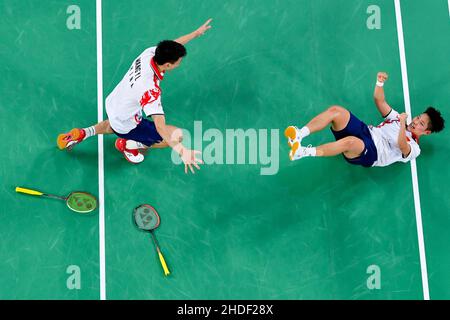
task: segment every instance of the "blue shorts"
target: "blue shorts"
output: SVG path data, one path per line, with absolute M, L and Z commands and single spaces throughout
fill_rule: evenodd
M 361 155 L 355 158 L 350 159 L 344 156 L 344 157 L 349 163 L 357 165 L 361 165 L 365 167 L 371 167 L 377 159 L 377 150 L 369 130 L 368 126 L 363 122 L 350 113 L 350 118 L 348 123 L 346 127 L 339 131 L 334 131 L 331 127 L 331 130 L 336 140 L 339 140 L 345 137 L 350 136 L 354 136 L 360 139 L 364 142 L 365 148 Z
M 141 122 L 137 126 L 136 128 L 125 134 L 118 133 L 113 130 L 116 135 L 120 137 L 128 140 L 132 140 L 140 142 L 149 147 L 154 144 L 163 141 L 163 138 L 159 134 L 156 129 L 154 122 L 147 119 L 148 118 L 143 118 Z

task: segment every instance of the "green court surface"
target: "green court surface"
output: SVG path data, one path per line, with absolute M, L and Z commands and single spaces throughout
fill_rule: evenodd
M 381 29 L 368 29 L 371 1 L 255 0 L 193 1 L 165 0 L 102 1 L 103 98 L 114 89 L 136 57 L 145 49 L 164 39 L 174 39 L 194 30 L 209 18 L 213 18 L 212 29 L 187 45 L 188 54 L 179 68 L 166 74 L 160 86 L 167 123 L 186 129 L 205 153 L 210 142 L 195 136 L 196 124 L 201 123 L 203 133 L 212 128 L 225 135 L 227 128 L 270 132 L 267 145 L 276 174 L 260 174 L 267 163 L 249 163 L 251 144 L 246 145 L 245 164 L 230 163 L 205 165 L 194 175 L 185 175 L 183 166 L 172 163 L 170 149 L 150 149 L 143 164 L 131 165 L 114 148 L 115 135 L 103 138 L 104 179 L 99 179 L 98 138 L 90 138 L 68 153 L 57 149 L 56 136 L 75 127 L 87 127 L 97 122 L 97 83 L 96 2 L 87 0 L 47 2 L 0 0 L 0 17 L 1 162 L 0 261 L 0 299 L 100 299 L 103 289 L 107 299 L 169 300 L 214 299 L 424 299 L 424 293 L 411 169 L 410 163 L 370 169 L 349 165 L 341 157 L 304 159 L 290 163 L 283 131 L 290 124 L 301 126 L 332 104 L 343 105 L 368 124 L 377 124 L 382 121 L 372 100 L 377 71 L 390 73 L 385 88 L 387 101 L 400 112 L 405 108 L 394 0 L 377 1 L 381 16 Z M 450 18 L 447 0 L 434 1 L 401 1 L 402 16 L 411 108 L 414 116 L 433 104 L 448 120 L 450 73 Z M 449 128 L 421 140 L 422 155 L 416 160 L 429 293 L 431 299 L 450 299 L 450 256 L 448 251 L 450 220 L 449 181 Z M 104 186 L 104 220 L 99 212 L 84 216 L 71 211 L 60 201 L 18 194 L 13 190 L 17 185 L 60 195 L 79 189 L 99 196 L 99 186 Z M 149 233 L 138 231 L 131 221 L 133 208 L 145 202 L 156 207 L 161 217 L 161 224 L 155 232 L 172 274 L 165 278 Z M 80 7 L 81 29 L 68 29 L 69 5 Z M 304 143 L 317 145 L 334 139 L 329 129 L 306 138 Z M 368 285 L 374 265 L 381 276 L 378 288 Z M 104 261 L 106 281 L 102 283 L 101 266 Z M 105 255 L 100 251 L 100 240 L 105 242 Z M 70 286 L 76 274 L 79 287 Z M 104 221 L 104 234 L 99 230 Z

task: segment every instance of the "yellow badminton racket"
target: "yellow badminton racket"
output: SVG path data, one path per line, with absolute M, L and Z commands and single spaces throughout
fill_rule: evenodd
M 157 240 L 155 235 L 153 231 L 159 226 L 160 222 L 160 218 L 156 210 L 153 206 L 147 204 L 143 204 L 136 207 L 133 211 L 133 220 L 135 224 L 139 229 L 150 232 L 157 251 L 161 265 L 163 269 L 165 276 L 169 275 L 170 273 L 163 255 L 161 251 Z
M 86 192 L 78 191 L 71 192 L 68 196 L 64 197 L 46 193 L 39 191 L 31 189 L 20 187 L 16 187 L 15 192 L 22 193 L 35 196 L 40 196 L 50 198 L 57 199 L 65 201 L 67 206 L 72 210 L 79 213 L 88 213 L 96 209 L 97 205 L 97 200 L 95 196 Z

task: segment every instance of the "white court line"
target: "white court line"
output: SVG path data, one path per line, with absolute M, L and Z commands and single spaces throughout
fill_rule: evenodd
M 449 16 L 450 16 L 450 0 L 448 0 Z
M 423 293 L 424 300 L 430 300 L 429 293 L 426 259 L 423 232 L 419 190 L 416 163 L 415 158 L 411 162 L 411 169 L 413 190 L 418 238 L 419 249 L 422 279 Z M 411 120 L 411 112 L 409 91 L 406 60 L 404 42 L 402 22 L 400 3 L 400 0 L 395 0 L 395 8 L 397 27 L 398 41 L 400 54 L 402 78 L 405 107 L 405 111 L 408 115 L 408 119 Z
M 105 260 L 105 240 L 104 197 L 104 165 L 103 142 L 103 135 L 98 135 L 98 163 L 99 195 L 99 237 L 100 283 L 100 300 L 106 300 L 106 283 Z M 103 121 L 103 92 L 102 59 L 102 0 L 96 0 L 96 6 L 97 54 L 97 76 L 98 122 Z

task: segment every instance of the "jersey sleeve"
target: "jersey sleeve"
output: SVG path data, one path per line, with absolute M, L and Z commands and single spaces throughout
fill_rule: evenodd
M 419 156 L 421 151 L 419 145 L 414 141 L 410 141 L 408 142 L 411 148 L 411 150 L 408 156 L 402 159 L 406 160 L 404 161 L 409 161 L 414 159 L 418 157 Z
M 391 110 L 385 118 L 385 120 L 398 120 L 399 113 L 394 109 L 392 107 Z

